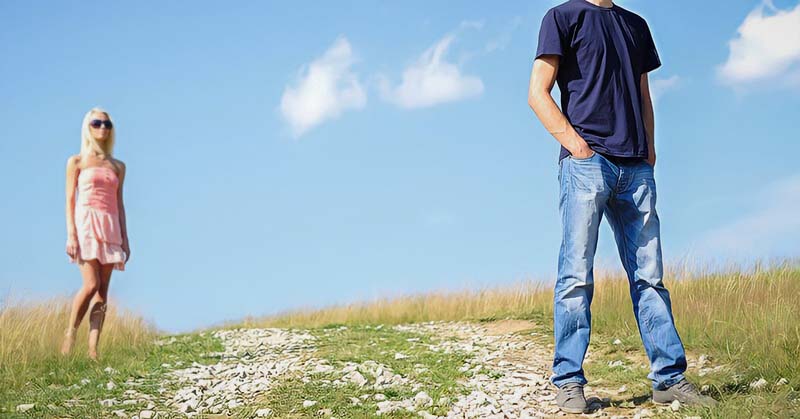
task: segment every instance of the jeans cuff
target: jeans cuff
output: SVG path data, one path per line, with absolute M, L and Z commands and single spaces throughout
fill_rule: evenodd
M 685 379 L 685 377 L 683 374 L 679 374 L 678 376 L 665 380 L 659 383 L 653 383 L 653 388 L 657 390 L 665 390 L 674 385 Z
M 550 380 L 552 384 L 558 388 L 560 388 L 569 383 L 577 383 L 581 385 L 585 385 L 587 384 L 587 380 L 583 377 L 573 377 L 566 379 L 562 380 L 558 380 L 557 384 L 556 382 L 551 376 Z

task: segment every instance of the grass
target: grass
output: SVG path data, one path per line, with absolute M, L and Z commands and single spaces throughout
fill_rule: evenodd
M 213 362 L 200 355 L 222 349 L 221 344 L 206 334 L 176 336 L 173 343 L 162 345 L 155 344 L 158 334 L 154 327 L 132 313 L 115 311 L 113 302 L 109 306 L 100 345 L 100 362 L 90 361 L 86 355 L 87 326 L 85 321 L 80 330 L 72 356 L 62 357 L 58 352 L 69 313 L 69 300 L 55 299 L 41 303 L 5 302 L 0 310 L 0 411 L 0 417 L 111 417 L 111 410 L 125 410 L 130 416 L 145 408 L 147 404 L 107 407 L 100 406 L 100 400 L 117 398 L 118 402 L 128 398 L 124 394 L 125 390 L 134 389 L 142 393 L 155 396 L 168 369 L 161 365 L 167 363 Z M 34 403 L 34 408 L 22 414 L 16 412 L 16 405 Z M 114 382 L 113 388 L 108 390 L 108 382 Z M 126 384 L 127 380 L 135 382 L 135 386 Z
M 724 401 L 717 410 L 697 412 L 709 417 L 800 416 L 800 367 L 800 263 L 795 260 L 757 266 L 749 270 L 735 268 L 714 272 L 669 271 L 665 282 L 671 293 L 673 312 L 680 334 L 689 354 L 709 354 L 716 364 L 726 365 L 727 369 L 702 377 L 690 377 L 711 387 L 710 392 Z M 298 327 L 317 327 L 333 323 L 350 325 L 393 324 L 434 320 L 482 320 L 502 318 L 535 319 L 552 319 L 552 293 L 550 286 L 528 281 L 510 286 L 452 292 L 417 294 L 310 310 L 289 311 L 270 317 L 244 319 L 243 326 Z M 647 369 L 621 370 L 607 367 L 607 361 L 621 359 L 616 351 L 625 350 L 644 354 L 632 310 L 627 279 L 618 273 L 600 273 L 596 279 L 593 313 L 593 335 L 590 349 L 599 355 L 586 365 L 590 380 L 601 380 L 614 385 L 627 382 L 634 391 L 649 391 L 647 386 L 638 386 L 646 377 Z M 752 389 L 749 384 L 763 377 L 769 384 L 758 390 Z M 610 342 L 618 338 L 623 343 L 616 349 Z M 788 380 L 787 385 L 776 385 L 781 378 Z
M 276 417 L 287 418 L 313 417 L 321 409 L 330 409 L 333 416 L 349 418 L 373 417 L 378 409 L 373 394 L 382 393 L 389 400 L 397 401 L 411 398 L 423 389 L 434 401 L 434 405 L 426 409 L 429 413 L 445 415 L 449 406 L 439 406 L 435 403 L 443 396 L 453 400 L 463 392 L 463 387 L 456 381 L 466 375 L 458 370 L 464 363 L 466 355 L 455 353 L 431 352 L 426 346 L 432 343 L 426 335 L 368 326 L 340 328 L 336 324 L 324 327 L 311 329 L 310 333 L 317 337 L 315 356 L 326 361 L 338 370 L 348 362 L 357 363 L 373 361 L 388 367 L 394 372 L 420 385 L 420 389 L 415 391 L 408 385 L 399 385 L 380 390 L 371 389 L 369 384 L 374 383 L 374 378 L 368 371 L 359 369 L 369 382 L 364 388 L 351 383 L 332 390 L 331 382 L 342 377 L 342 372 L 312 374 L 312 381 L 304 382 L 297 378 L 286 380 L 261 397 L 263 407 L 269 407 L 274 411 Z M 385 416 L 393 418 L 410 418 L 419 416 L 401 409 Z M 306 400 L 314 400 L 316 404 L 307 408 L 298 408 Z M 395 359 L 395 353 L 403 353 L 407 358 Z M 354 397 L 362 401 L 356 405 L 350 399 Z
M 691 357 L 705 354 L 725 368 L 701 377 L 689 374 L 694 381 L 709 386 L 709 391 L 724 402 L 718 408 L 706 411 L 681 409 L 680 416 L 695 414 L 710 417 L 800 417 L 800 321 L 800 263 L 796 260 L 757 266 L 748 270 L 734 268 L 712 272 L 670 271 L 664 280 L 671 293 L 677 327 Z M 124 381 L 136 380 L 142 393 L 156 394 L 167 369 L 162 363 L 216 362 L 200 355 L 221 350 L 220 343 L 207 334 L 178 335 L 172 344 L 156 345 L 155 340 L 163 337 L 153 326 L 132 313 L 115 310 L 111 302 L 101 342 L 101 362 L 91 363 L 86 356 L 86 323 L 79 334 L 73 356 L 62 358 L 57 354 L 68 315 L 69 300 L 59 299 L 38 303 L 3 301 L 0 311 L 0 417 L 14 416 L 15 405 L 34 402 L 37 406 L 23 416 L 32 417 L 89 417 L 108 416 L 111 409 L 99 406 L 99 400 L 111 398 L 123 399 Z M 381 331 L 372 326 L 443 320 L 489 321 L 504 318 L 529 319 L 539 325 L 532 339 L 543 344 L 552 344 L 552 287 L 529 281 L 509 286 L 451 292 L 431 292 L 308 310 L 290 311 L 266 318 L 247 318 L 235 326 L 254 327 L 287 327 L 308 329 L 318 337 L 317 356 L 336 364 L 371 359 L 388 365 L 397 372 L 414 377 L 433 398 L 458 393 L 458 367 L 463 363 L 457 354 L 445 355 L 424 350 L 424 346 L 410 342 L 405 334 L 387 327 Z M 589 380 L 610 388 L 627 385 L 624 397 L 641 402 L 650 391 L 645 378 L 648 370 L 636 367 L 644 362 L 642 346 L 633 316 L 626 278 L 616 273 L 601 273 L 597 275 L 593 315 L 592 355 L 586 365 Z M 349 397 L 361 397 L 365 390 L 351 385 L 332 390 L 324 381 L 337 378 L 322 373 L 310 382 L 289 378 L 272 389 L 262 403 L 285 417 L 305 417 L 326 406 L 340 417 L 358 417 L 375 412 L 375 401 L 367 400 L 359 406 L 352 406 Z M 385 394 L 389 399 L 414 396 L 412 389 L 400 387 Z M 304 411 L 296 410 L 304 398 L 318 400 L 319 404 Z M 768 384 L 756 390 L 749 385 L 762 377 Z M 631 368 L 609 367 L 608 361 L 622 361 Z M 395 360 L 394 352 L 408 353 L 412 358 Z M 425 365 L 427 373 L 417 373 L 415 364 Z M 119 385 L 114 390 L 105 389 L 110 380 Z M 124 407 L 130 415 L 142 406 Z M 63 401 L 73 399 L 74 407 L 64 406 Z M 779 379 L 787 379 L 787 384 L 777 385 Z M 433 408 L 430 413 L 444 413 Z

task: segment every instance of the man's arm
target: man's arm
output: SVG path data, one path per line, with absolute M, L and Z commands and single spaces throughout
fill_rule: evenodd
M 594 153 L 583 138 L 578 134 L 558 107 L 552 97 L 551 92 L 557 76 L 560 59 L 559 55 L 544 55 L 534 61 L 529 88 L 528 103 L 547 130 L 575 157 L 579 159 L 590 158 Z
M 646 132 L 649 153 L 647 161 L 651 166 L 654 166 L 656 161 L 656 155 L 654 141 L 654 112 L 649 88 L 648 73 L 642 73 L 640 80 L 640 84 L 642 96 L 642 114 Z

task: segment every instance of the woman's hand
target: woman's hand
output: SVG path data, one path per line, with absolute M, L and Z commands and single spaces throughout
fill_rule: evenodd
M 129 243 L 127 239 L 125 239 L 122 244 L 121 246 L 126 255 L 126 259 L 125 262 L 127 263 L 130 258 L 131 253 L 130 252 L 130 248 Z
M 69 235 L 66 245 L 66 252 L 69 257 L 74 260 L 78 259 L 79 246 L 77 236 L 75 235 Z

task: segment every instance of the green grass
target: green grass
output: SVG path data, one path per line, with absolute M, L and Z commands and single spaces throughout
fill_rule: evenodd
M 667 272 L 665 282 L 671 293 L 673 312 L 680 335 L 690 355 L 708 354 L 716 365 L 725 365 L 727 369 L 699 377 L 689 375 L 697 384 L 710 386 L 710 393 L 722 401 L 719 408 L 709 411 L 681 410 L 680 414 L 694 413 L 712 417 L 800 417 L 800 264 L 797 259 L 759 266 L 747 271 L 733 267 L 724 271 L 695 273 L 672 270 Z M 331 323 L 354 325 L 385 323 L 392 324 L 433 320 L 460 320 L 489 321 L 502 318 L 531 319 L 539 323 L 541 335 L 535 337 L 538 342 L 552 344 L 552 290 L 539 283 L 525 282 L 517 285 L 451 293 L 435 292 L 308 310 L 288 312 L 262 319 L 248 319 L 243 323 L 254 326 L 277 326 L 308 327 Z M 647 369 L 620 370 L 606 367 L 609 360 L 623 359 L 617 351 L 631 351 L 641 358 L 644 352 L 632 311 L 627 280 L 617 272 L 597 274 L 593 311 L 593 334 L 590 350 L 599 355 L 586 365 L 588 380 L 597 380 L 609 387 L 626 384 L 632 397 L 648 395 Z M 759 390 L 750 389 L 750 383 L 762 378 L 770 384 Z M 787 385 L 775 385 L 782 378 L 789 380 Z M 610 343 L 616 339 L 623 341 L 618 347 Z
M 315 357 L 326 360 L 340 371 L 336 372 L 314 374 L 311 381 L 304 383 L 296 377 L 284 381 L 262 397 L 260 407 L 268 407 L 274 410 L 276 417 L 313 417 L 319 409 L 331 409 L 333 416 L 350 418 L 373 417 L 378 409 L 376 400 L 371 397 L 362 400 L 361 395 L 384 394 L 387 400 L 401 400 L 411 398 L 420 391 L 425 391 L 434 401 L 434 405 L 426 409 L 429 413 L 444 415 L 450 406 L 439 406 L 435 403 L 443 396 L 455 400 L 465 389 L 455 381 L 466 376 L 459 369 L 467 358 L 466 354 L 434 352 L 428 349 L 427 345 L 432 343 L 427 335 L 394 330 L 388 327 L 355 326 L 342 329 L 333 324 L 326 327 L 314 328 L 309 331 L 318 338 Z M 370 381 L 363 388 L 351 383 L 338 387 L 324 384 L 342 377 L 341 368 L 348 362 L 361 363 L 370 359 L 390 368 L 393 372 L 420 384 L 420 388 L 415 391 L 408 385 L 399 385 L 376 391 L 369 386 L 375 380 L 367 372 L 361 372 Z M 415 414 L 402 409 L 385 416 L 395 418 L 419 417 Z M 303 400 L 314 400 L 318 403 L 308 408 L 302 407 Z M 360 405 L 354 405 L 351 401 L 352 396 L 360 399 Z M 403 353 L 407 358 L 395 359 L 395 353 Z
M 80 356 L 64 358 L 55 353 L 35 363 L 28 363 L 24 370 L 7 365 L 0 377 L 0 417 L 62 417 L 85 418 L 110 417 L 113 410 L 125 410 L 130 416 L 145 408 L 146 404 L 106 407 L 99 405 L 101 400 L 116 398 L 118 402 L 130 398 L 123 394 L 125 390 L 133 389 L 145 394 L 156 396 L 165 373 L 171 369 L 161 365 L 181 363 L 187 366 L 193 362 L 212 363 L 217 359 L 201 356 L 207 353 L 223 350 L 220 343 L 208 334 L 176 335 L 174 343 L 160 346 L 152 342 L 131 347 L 115 346 L 108 348 L 102 353 L 100 362 L 96 363 Z M 23 414 L 15 413 L 16 405 L 34 403 L 36 407 Z M 130 379 L 138 381 L 141 385 L 129 386 L 124 383 Z M 113 381 L 115 386 L 111 391 L 106 388 L 108 381 Z M 165 409 L 154 396 L 157 410 Z M 65 406 L 65 400 L 75 400 L 74 406 Z M 104 371 L 108 366 L 116 370 L 111 373 Z M 89 380 L 85 385 L 80 380 Z
M 800 417 L 800 263 L 796 260 L 744 270 L 738 269 L 704 273 L 670 271 L 664 281 L 670 290 L 677 327 L 690 356 L 710 355 L 714 364 L 726 367 L 702 377 L 688 374 L 697 384 L 708 385 L 711 393 L 723 402 L 714 410 L 681 410 L 675 417 L 694 415 L 720 418 L 739 417 Z M 222 349 L 209 334 L 180 336 L 173 345 L 159 346 L 152 342 L 160 335 L 138 316 L 110 311 L 101 344 L 101 362 L 96 364 L 85 359 L 85 329 L 79 334 L 74 356 L 63 359 L 57 354 L 69 302 L 59 301 L 36 304 L 3 304 L 0 308 L 0 417 L 105 417 L 113 410 L 139 411 L 143 406 L 103 408 L 98 401 L 109 398 L 123 399 L 124 383 L 128 378 L 141 380 L 139 391 L 155 395 L 167 369 L 160 366 L 164 363 L 216 362 L 200 355 Z M 431 352 L 423 345 L 429 338 L 419 335 L 420 342 L 408 342 L 409 334 L 391 329 L 389 325 L 436 320 L 490 321 L 505 318 L 533 320 L 538 325 L 531 339 L 543 345 L 552 345 L 552 289 L 544 284 L 530 281 L 511 286 L 453 292 L 432 292 L 310 310 L 301 310 L 261 319 L 245 319 L 240 326 L 307 328 L 318 337 L 317 355 L 333 363 L 377 361 L 416 381 L 434 400 L 462 392 L 457 383 L 463 355 Z M 645 369 L 634 367 L 646 362 L 631 308 L 627 281 L 617 273 L 599 273 L 596 278 L 591 359 L 585 364 L 589 381 L 613 390 L 624 384 L 629 390 L 614 398 L 619 404 L 645 401 L 650 392 Z M 290 376 L 262 399 L 260 404 L 274 409 L 279 417 L 306 417 L 328 407 L 336 417 L 367 417 L 377 410 L 374 399 L 364 400 L 361 406 L 352 406 L 349 397 L 360 397 L 366 390 L 349 384 L 334 391 L 322 381 L 339 378 L 323 373 L 307 384 Z M 416 393 L 405 385 L 384 393 L 390 399 L 408 398 Z M 36 408 L 23 415 L 14 414 L 16 405 L 35 402 Z M 608 361 L 622 360 L 635 368 L 609 368 Z M 763 377 L 769 384 L 754 390 L 749 384 Z M 298 408 L 306 398 L 319 401 L 309 409 Z M 241 418 L 253 412 L 255 405 L 236 412 Z M 118 386 L 109 392 L 104 386 L 111 378 Z M 442 415 L 447 408 L 432 407 L 429 412 Z M 411 356 L 406 359 L 394 360 L 395 351 Z M 77 400 L 74 407 L 65 407 L 63 401 Z M 112 367 L 118 372 L 109 376 L 103 368 Z M 429 368 L 425 373 L 417 373 L 416 366 Z M 89 384 L 73 386 L 86 378 Z M 789 383 L 776 385 L 782 377 Z M 388 325 L 382 329 L 372 327 L 378 324 Z

